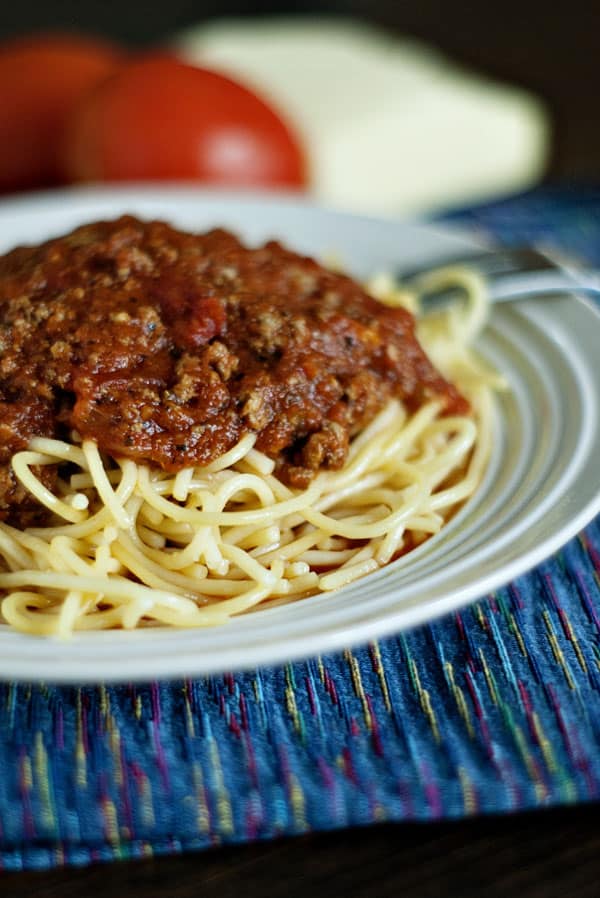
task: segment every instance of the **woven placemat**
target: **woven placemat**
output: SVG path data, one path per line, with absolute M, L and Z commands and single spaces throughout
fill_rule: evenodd
M 150 855 L 379 821 L 427 820 L 588 801 L 600 794 L 600 524 L 598 520 L 549 562 L 465 611 L 403 635 L 353 651 L 257 672 L 144 686 L 80 688 L 0 684 L 0 868 L 18 870 Z M 542 240 L 600 263 L 600 191 L 544 190 L 448 217 L 509 242 Z

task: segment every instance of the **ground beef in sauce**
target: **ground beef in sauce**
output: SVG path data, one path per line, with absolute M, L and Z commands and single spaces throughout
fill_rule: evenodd
M 36 247 L 19 247 L 0 259 L 0 518 L 22 525 L 38 517 L 10 470 L 10 457 L 35 435 L 67 437 L 72 429 L 96 441 L 105 452 L 176 471 L 188 465 L 207 463 L 231 448 L 245 432 L 257 433 L 256 447 L 276 460 L 279 475 L 293 486 L 304 487 L 318 469 L 342 466 L 350 440 L 393 395 L 415 408 L 432 396 L 442 396 L 447 412 L 465 412 L 467 403 L 434 369 L 415 340 L 413 317 L 403 309 L 389 309 L 368 296 L 359 284 L 271 241 L 259 249 L 247 249 L 231 234 L 219 229 L 200 235 L 185 234 L 161 222 L 143 222 L 127 215 L 115 221 L 90 224 Z M 50 485 L 55 472 L 45 469 L 46 482 Z

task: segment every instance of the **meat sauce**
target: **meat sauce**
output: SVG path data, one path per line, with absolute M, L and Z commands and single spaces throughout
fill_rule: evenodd
M 442 397 L 446 413 L 467 411 L 467 402 L 434 369 L 415 338 L 413 317 L 405 310 L 385 307 L 365 293 L 359 284 L 271 241 L 259 249 L 247 249 L 231 234 L 219 229 L 200 235 L 185 234 L 160 221 L 144 222 L 126 215 L 118 220 L 91 224 L 35 247 L 19 247 L 0 259 L 0 517 L 23 526 L 37 515 L 12 473 L 9 459 L 35 435 L 68 438 L 72 430 L 95 440 L 103 451 L 174 472 L 191 465 L 207 463 L 225 453 L 248 431 L 257 434 L 256 447 L 276 461 L 278 475 L 293 486 L 304 487 L 319 468 L 339 468 L 346 458 L 349 441 L 394 395 L 414 409 L 433 396 Z M 56 473 L 47 467 L 42 474 L 50 486 Z

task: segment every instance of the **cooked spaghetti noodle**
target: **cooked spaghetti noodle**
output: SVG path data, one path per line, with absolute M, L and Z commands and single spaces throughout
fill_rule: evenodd
M 434 398 L 410 415 L 398 400 L 392 400 L 352 442 L 346 464 L 338 471 L 321 471 L 305 490 L 292 489 L 274 475 L 275 462 L 254 448 L 255 434 L 245 434 L 232 449 L 208 465 L 185 468 L 174 473 L 101 453 L 92 440 L 35 438 L 11 462 L 20 485 L 51 513 L 48 526 L 19 529 L 0 522 L 2 619 L 18 629 L 31 634 L 66 636 L 76 630 L 131 628 L 152 623 L 180 627 L 214 626 L 268 602 L 292 600 L 322 591 L 336 590 L 392 561 L 437 532 L 480 483 L 491 448 L 493 392 L 501 381 L 476 358 L 470 347 L 485 321 L 487 310 L 484 287 L 474 272 L 448 269 L 428 276 L 430 288 L 436 281 L 457 283 L 465 288 L 467 302 L 419 320 L 419 338 L 435 365 L 470 400 L 472 415 L 441 415 L 442 403 Z M 372 281 L 369 292 L 386 305 L 413 304 L 415 300 L 383 277 Z M 57 464 L 62 475 L 53 491 L 47 488 L 37 470 Z

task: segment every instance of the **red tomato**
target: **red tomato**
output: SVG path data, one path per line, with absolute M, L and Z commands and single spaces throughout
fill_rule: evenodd
M 241 85 L 220 74 L 185 64 L 167 55 L 152 54 L 131 62 L 119 70 L 85 98 L 73 115 L 65 134 L 64 156 L 65 172 L 72 180 L 196 180 L 211 184 L 301 187 L 306 183 L 306 166 L 301 148 L 290 130 L 268 105 Z
M 65 121 L 84 93 L 115 69 L 123 58 L 121 51 L 102 41 L 83 37 L 47 34 L 12 41 L 0 47 L 0 191 L 47 185 L 57 182 L 59 175 L 58 152 Z

